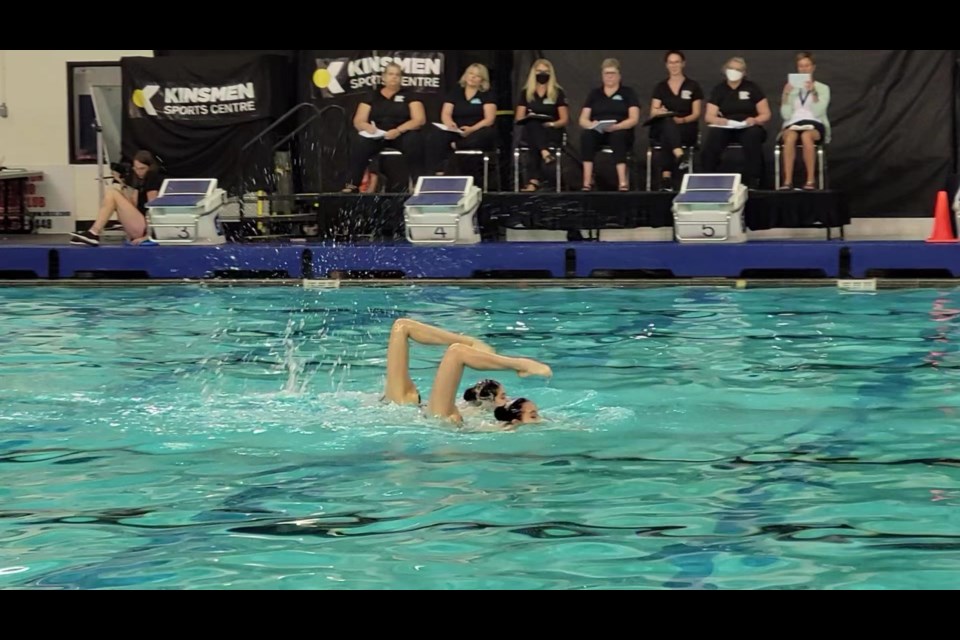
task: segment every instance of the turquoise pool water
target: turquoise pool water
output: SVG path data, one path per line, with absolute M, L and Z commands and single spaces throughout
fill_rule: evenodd
M 857 296 L 829 290 L 368 288 L 319 291 L 284 288 L 165 287 L 108 289 L 11 288 L 0 291 L 0 588 L 509 589 L 684 588 L 957 588 L 960 569 L 960 396 L 957 389 L 960 292 L 924 290 Z M 510 393 L 535 398 L 550 423 L 514 433 L 462 432 L 420 417 L 415 409 L 380 405 L 387 333 L 394 318 L 406 315 L 480 336 L 506 354 L 543 358 L 557 374 L 550 382 L 503 377 Z M 414 347 L 414 377 L 426 396 L 441 349 Z

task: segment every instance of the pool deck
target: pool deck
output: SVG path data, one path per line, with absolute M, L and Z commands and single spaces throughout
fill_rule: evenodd
M 387 281 L 480 280 L 487 283 L 494 280 L 563 281 L 586 280 L 618 281 L 655 280 L 661 284 L 673 280 L 706 279 L 777 279 L 781 280 L 856 279 L 879 277 L 932 280 L 960 279 L 960 243 L 809 241 L 754 241 L 743 244 L 684 244 L 665 242 L 488 243 L 458 246 L 415 246 L 410 244 L 268 243 L 228 244 L 217 246 L 166 246 L 146 248 L 107 244 L 97 248 L 69 245 L 69 237 L 41 235 L 0 237 L 0 281 L 134 280 L 157 281 L 208 280 L 370 280 Z

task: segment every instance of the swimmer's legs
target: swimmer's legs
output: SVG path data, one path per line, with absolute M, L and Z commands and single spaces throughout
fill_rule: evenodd
M 400 319 L 394 323 L 388 344 L 386 389 L 384 395 L 386 400 L 400 404 L 417 404 L 419 400 L 419 393 L 409 374 L 409 340 L 426 345 L 448 346 L 455 344 L 470 346 L 481 351 L 492 352 L 491 348 L 484 343 L 472 337 L 454 333 L 409 319 Z

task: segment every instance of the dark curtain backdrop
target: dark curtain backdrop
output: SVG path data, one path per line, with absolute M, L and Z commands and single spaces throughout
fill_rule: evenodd
M 960 57 L 957 50 L 818 50 L 818 79 L 830 85 L 833 97 L 830 114 L 835 139 L 828 150 L 830 187 L 847 193 L 854 216 L 930 216 L 935 195 L 957 171 L 956 158 L 960 137 L 956 122 L 960 121 Z M 533 58 L 542 53 L 557 65 L 559 78 L 574 105 L 574 121 L 588 91 L 600 83 L 599 65 L 605 57 L 617 57 L 623 65 L 625 82 L 639 91 L 647 110 L 652 89 L 665 75 L 662 50 L 445 50 L 444 91 L 426 97 L 430 119 L 437 115 L 442 94 L 450 89 L 471 61 L 490 65 L 502 110 L 511 110 Z M 720 69 L 726 58 L 739 54 L 747 59 L 750 77 L 767 92 L 774 115 L 768 143 L 766 181 L 772 186 L 773 166 L 772 142 L 779 127 L 779 97 L 788 73 L 795 69 L 794 50 L 687 50 L 687 75 L 699 81 L 707 93 L 722 80 Z M 335 189 L 341 181 L 356 96 L 333 101 L 344 109 L 342 114 L 332 113 L 310 129 L 296 142 L 294 153 L 305 190 Z M 169 50 L 155 52 L 160 56 L 274 54 L 286 61 L 286 71 L 276 71 L 292 80 L 287 103 L 315 99 L 309 76 L 316 67 L 316 58 L 357 53 L 331 50 L 267 50 L 261 51 Z M 644 131 L 638 137 L 638 154 L 642 161 L 647 141 Z M 579 145 L 579 132 L 574 125 L 570 137 L 574 152 Z
M 261 145 L 241 153 L 243 147 L 289 109 L 290 89 L 287 60 L 283 56 L 233 53 L 225 55 L 180 56 L 149 58 L 124 58 L 121 62 L 125 102 L 122 130 L 124 156 L 130 160 L 139 149 L 149 150 L 161 158 L 169 178 L 215 178 L 230 192 L 239 192 L 242 172 L 257 176 L 249 184 L 267 186 L 273 171 L 273 159 L 269 148 Z M 207 96 L 172 100 L 167 93 L 201 89 L 206 92 L 239 85 L 253 87 L 254 96 L 228 95 L 219 98 Z
M 296 145 L 299 150 L 296 171 L 300 181 L 299 188 L 307 192 L 340 190 L 347 182 L 347 161 L 351 137 L 353 133 L 352 120 L 361 97 L 373 89 L 355 90 L 350 88 L 351 76 L 340 65 L 337 90 L 318 88 L 314 75 L 318 69 L 339 61 L 361 60 L 373 55 L 384 56 L 393 55 L 394 50 L 300 50 L 297 62 L 296 82 L 298 103 L 312 103 L 325 111 L 323 117 L 314 121 L 297 140 Z M 512 50 L 501 56 L 495 51 L 432 50 L 410 48 L 397 52 L 407 57 L 442 58 L 443 64 L 438 86 L 421 89 L 411 88 L 425 104 L 428 123 L 439 121 L 440 110 L 445 98 L 456 86 L 465 69 L 471 64 L 478 62 L 489 66 L 494 87 L 508 109 L 510 104 L 510 74 L 500 75 L 498 66 L 505 57 L 508 64 L 513 62 Z
M 830 187 L 847 192 L 854 216 L 931 215 L 936 192 L 944 188 L 954 167 L 957 144 L 954 123 L 956 106 L 955 71 L 958 61 L 956 50 L 817 50 L 817 79 L 831 86 L 832 100 L 829 114 L 833 130 L 833 143 L 827 148 Z M 536 53 L 541 53 L 556 65 L 559 78 L 575 108 L 574 122 L 589 90 L 600 83 L 600 66 L 606 57 L 618 58 L 623 66 L 624 83 L 638 90 L 647 113 L 653 87 L 666 76 L 663 50 L 546 50 L 518 52 L 517 77 L 521 77 Z M 773 166 L 772 143 L 780 126 L 780 97 L 788 73 L 795 72 L 795 51 L 782 50 L 687 50 L 687 76 L 699 81 L 708 97 L 713 87 L 722 82 L 721 69 L 727 58 L 737 55 L 747 59 L 749 77 L 764 88 L 775 116 L 770 128 L 766 183 L 772 186 Z M 638 136 L 638 149 L 645 150 L 647 141 L 645 132 Z M 578 147 L 579 129 L 572 127 L 570 139 Z

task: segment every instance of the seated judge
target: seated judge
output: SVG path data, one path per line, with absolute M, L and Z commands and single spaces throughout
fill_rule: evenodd
M 525 173 L 528 181 L 523 191 L 533 192 L 538 190 L 550 171 L 546 171 L 557 161 L 551 151 L 562 146 L 564 129 L 569 123 L 569 108 L 565 92 L 559 84 L 554 67 L 548 59 L 538 59 L 531 67 L 516 110 L 516 121 L 520 123 L 522 140 L 529 146 L 530 150 L 525 159 Z
M 651 144 L 660 146 L 661 190 L 670 191 L 674 190 L 674 174 L 689 169 L 689 163 L 685 158 L 684 146 L 692 150 L 697 144 L 699 135 L 699 121 L 702 114 L 704 95 L 699 83 L 685 76 L 686 58 L 682 51 L 671 50 L 666 53 L 665 60 L 668 76 L 655 87 L 652 98 L 651 115 L 654 119 L 650 128 Z M 672 116 L 664 116 L 670 112 Z
M 784 121 L 781 133 L 781 142 L 783 149 L 783 176 L 781 190 L 793 190 L 793 182 L 798 146 L 802 146 L 806 180 L 802 190 L 814 190 L 818 187 L 815 178 L 816 148 L 818 144 L 829 144 L 831 137 L 831 129 L 827 113 L 830 105 L 831 95 L 829 86 L 815 79 L 816 66 L 814 55 L 809 52 L 799 52 L 796 59 L 797 73 L 810 75 L 810 79 L 802 86 L 794 87 L 788 82 L 784 88 L 781 103 L 781 115 Z
M 640 123 L 641 108 L 638 96 L 633 89 L 622 84 L 621 66 L 618 60 L 610 58 L 604 61 L 601 67 L 602 75 L 602 86 L 594 89 L 588 96 L 580 115 L 579 123 L 583 131 L 581 137 L 581 148 L 583 163 L 583 191 L 594 190 L 594 165 L 596 157 L 603 146 L 610 146 L 615 162 L 620 191 L 629 191 L 627 157 L 635 142 L 635 129 Z
M 745 158 L 744 183 L 750 188 L 759 189 L 763 166 L 763 144 L 766 139 L 765 125 L 770 122 L 772 115 L 768 100 L 760 87 L 747 78 L 747 63 L 742 57 L 733 57 L 723 67 L 725 81 L 715 87 L 707 103 L 705 121 L 710 127 L 702 153 L 704 173 L 716 173 L 720 166 L 723 153 L 730 144 L 736 143 L 741 144 Z
M 427 138 L 427 170 L 428 174 L 443 175 L 455 150 L 478 150 L 493 151 L 498 143 L 495 128 L 497 108 L 495 98 L 492 92 L 489 71 L 483 64 L 472 64 L 461 77 L 458 88 L 448 96 L 442 107 L 440 123 L 446 128 L 429 127 Z
M 402 87 L 403 69 L 397 64 L 391 63 L 384 69 L 381 87 L 364 98 L 357 108 L 353 122 L 357 133 L 351 144 L 349 181 L 343 193 L 357 193 L 365 172 L 372 158 L 386 148 L 398 149 L 406 160 L 412 182 L 415 183 L 424 171 L 424 150 L 420 130 L 426 123 L 425 107 L 417 97 Z

